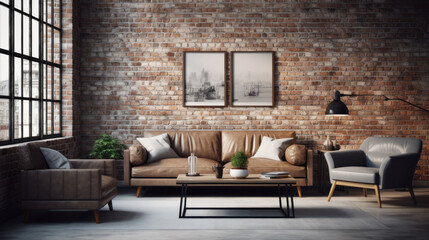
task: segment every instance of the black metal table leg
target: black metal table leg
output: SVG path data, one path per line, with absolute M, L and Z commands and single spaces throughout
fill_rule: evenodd
M 184 217 L 182 215 L 182 206 L 184 194 L 184 184 L 182 184 L 181 187 L 181 194 L 180 201 L 179 214 L 179 218 L 180 218 Z

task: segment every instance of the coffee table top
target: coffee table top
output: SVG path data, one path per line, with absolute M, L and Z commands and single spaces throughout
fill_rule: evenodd
M 295 184 L 297 180 L 292 177 L 282 178 L 270 178 L 272 179 L 264 178 L 260 178 L 261 174 L 251 174 L 247 177 L 243 179 L 237 179 L 233 178 L 228 174 L 224 174 L 222 179 L 217 179 L 214 174 L 203 174 L 199 176 L 187 176 L 184 174 L 180 174 L 177 178 L 176 183 L 179 184 Z

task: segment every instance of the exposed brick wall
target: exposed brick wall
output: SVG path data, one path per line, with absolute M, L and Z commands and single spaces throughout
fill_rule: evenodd
M 324 115 L 325 106 L 333 99 L 334 88 L 344 93 L 365 94 L 384 94 L 391 97 L 400 97 L 429 109 L 429 7 L 425 1 L 348 1 L 338 0 L 316 1 L 261 1 L 234 0 L 221 2 L 209 0 L 197 1 L 120 1 L 100 1 L 81 0 L 81 80 L 82 94 L 81 98 L 82 154 L 87 154 L 95 139 L 103 133 L 111 134 L 129 145 L 147 129 L 284 129 L 296 131 L 300 142 L 314 149 L 319 149 L 328 134 L 346 149 L 356 149 L 366 137 L 373 135 L 416 137 L 424 141 L 423 154 L 416 173 L 416 180 L 429 185 L 429 114 L 400 102 L 385 102 L 382 97 L 342 98 L 352 113 L 347 117 L 329 117 Z M 182 59 L 184 51 L 275 51 L 275 108 L 257 107 L 189 108 L 182 107 Z

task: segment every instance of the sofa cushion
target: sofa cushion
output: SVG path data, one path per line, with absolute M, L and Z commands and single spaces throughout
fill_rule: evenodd
M 293 144 L 286 149 L 285 157 L 288 162 L 294 165 L 303 165 L 306 163 L 307 159 L 307 151 L 306 146 L 302 145 Z
M 188 158 L 168 158 L 155 162 L 146 164 L 139 166 L 133 167 L 131 173 L 132 177 L 144 177 L 163 178 L 161 177 L 174 178 L 180 174 L 184 174 L 188 172 Z M 200 158 L 200 156 L 197 160 L 197 172 L 201 174 L 215 174 L 212 170 L 212 166 L 219 162 L 214 160 L 205 158 Z
M 171 142 L 171 146 L 180 157 L 185 158 L 189 156 L 193 153 L 198 157 L 203 158 L 212 159 L 220 161 L 221 155 L 221 135 L 219 131 L 163 131 L 145 131 L 145 137 L 149 137 L 157 135 L 162 133 L 166 133 L 169 135 Z
M 36 142 L 31 142 L 21 146 L 19 149 L 20 155 L 20 165 L 21 169 L 25 170 L 38 169 L 48 169 L 48 166 L 43 155 L 40 150 L 40 147 L 48 147 L 47 143 L 44 141 L 38 141 Z
M 171 148 L 170 141 L 168 134 L 164 133 L 153 137 L 145 138 L 137 138 L 137 139 L 143 146 L 147 151 L 148 153 L 148 157 L 147 162 L 149 163 L 153 162 L 158 161 L 165 158 L 174 158 L 179 157 L 175 151 Z
M 116 189 L 117 185 L 117 180 L 111 176 L 101 175 L 101 198 L 102 198 L 106 196 Z
M 55 150 L 41 147 L 40 150 L 42 153 L 50 169 L 68 169 L 72 168 L 70 166 L 69 160 L 63 155 L 59 152 Z
M 335 168 L 330 171 L 330 177 L 334 180 L 356 182 L 374 184 L 378 184 L 379 182 L 379 173 L 378 168 L 366 167 L 354 166 L 350 166 L 352 167 L 343 167 Z
M 229 162 L 234 154 L 239 151 L 243 151 L 248 157 L 254 156 L 258 149 L 261 143 L 263 135 L 269 137 L 276 139 L 283 138 L 291 138 L 295 139 L 289 144 L 294 144 L 296 140 L 296 136 L 294 131 L 222 131 L 222 155 L 221 162 Z
M 285 154 L 286 149 L 290 144 L 293 140 L 293 138 L 286 138 L 276 139 L 264 136 L 263 136 L 261 144 L 258 149 L 258 150 L 253 157 L 254 158 L 266 158 L 281 161 Z
M 248 170 L 250 174 L 260 174 L 263 172 L 288 172 L 294 177 L 306 177 L 306 166 L 296 166 L 289 163 L 285 161 L 276 161 L 271 159 L 261 158 L 249 158 Z M 224 173 L 228 173 L 232 166 L 230 162 L 225 165 Z
M 134 166 L 141 165 L 146 162 L 147 158 L 147 150 L 140 144 L 135 144 L 129 147 L 130 155 L 130 163 Z

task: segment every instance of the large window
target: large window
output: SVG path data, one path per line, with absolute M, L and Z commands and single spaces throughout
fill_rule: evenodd
M 61 9 L 62 5 L 61 0 L 0 0 L 0 145 L 61 136 L 62 132 L 62 49 L 61 43 L 62 37 Z

